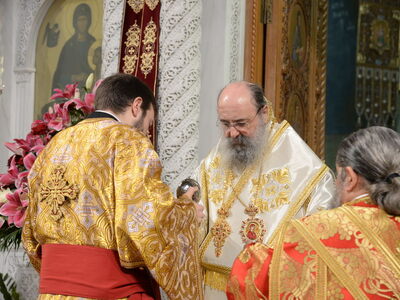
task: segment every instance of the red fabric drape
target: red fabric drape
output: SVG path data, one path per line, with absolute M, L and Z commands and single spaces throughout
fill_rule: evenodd
M 66 295 L 96 299 L 115 299 L 127 297 L 130 299 L 160 299 L 159 296 L 158 286 L 152 278 L 149 272 L 145 269 L 125 269 L 120 266 L 119 258 L 117 251 L 89 246 L 77 245 L 53 244 L 46 244 L 42 246 L 42 263 L 40 273 L 40 294 L 47 294 Z
M 161 0 L 125 0 L 125 6 L 123 28 L 121 39 L 121 47 L 119 63 L 119 71 L 125 73 L 134 75 L 144 81 L 156 95 L 156 88 L 158 72 L 159 43 L 160 25 L 160 14 Z M 152 130 L 152 139 L 154 145 L 156 140 L 155 124 Z

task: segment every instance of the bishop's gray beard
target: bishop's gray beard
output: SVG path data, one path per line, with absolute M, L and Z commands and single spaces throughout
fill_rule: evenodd
M 231 138 L 223 136 L 222 138 L 220 151 L 222 160 L 225 165 L 231 168 L 242 170 L 248 166 L 256 160 L 262 154 L 266 140 L 269 136 L 268 132 L 264 123 L 260 120 L 254 136 L 250 137 L 244 136 L 240 134 L 237 138 Z

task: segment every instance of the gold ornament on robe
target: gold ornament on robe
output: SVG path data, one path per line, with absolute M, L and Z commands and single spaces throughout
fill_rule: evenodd
M 56 165 L 52 171 L 48 181 L 41 185 L 41 190 L 39 194 L 40 201 L 44 201 L 51 210 L 51 215 L 56 222 L 63 217 L 63 213 L 61 208 L 64 203 L 69 200 L 75 200 L 77 195 L 79 191 L 76 185 L 70 184 L 68 182 L 65 178 L 65 174 L 66 168 L 62 165 Z
M 259 209 L 252 203 L 247 207 L 245 209 L 245 214 L 250 216 L 244 221 L 242 221 L 242 225 L 241 227 L 240 234 L 242 238 L 243 243 L 247 244 L 257 242 L 262 242 L 264 238 L 266 232 L 265 225 L 263 220 L 255 217 L 259 212 Z

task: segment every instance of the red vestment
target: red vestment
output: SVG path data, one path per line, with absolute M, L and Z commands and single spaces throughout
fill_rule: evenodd
M 389 215 L 372 203 L 369 198 L 365 197 L 346 204 L 339 208 L 321 212 L 299 220 L 292 220 L 283 228 L 272 249 L 260 243 L 248 245 L 235 260 L 227 287 L 227 295 L 229 299 L 365 299 L 400 299 L 400 218 Z

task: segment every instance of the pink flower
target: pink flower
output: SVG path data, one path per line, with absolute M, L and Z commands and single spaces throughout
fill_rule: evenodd
M 96 82 L 93 89 L 92 93 L 95 94 L 97 90 L 97 89 L 103 81 L 103 79 L 100 79 L 97 81 Z
M 36 153 L 38 153 L 44 148 L 45 144 L 46 136 L 44 136 L 33 134 L 32 132 L 28 134 L 26 138 L 26 141 L 29 146 L 29 152 Z M 50 131 L 46 130 L 46 134 Z
M 87 93 L 85 96 L 85 100 L 84 98 L 86 105 L 90 108 L 90 112 L 93 112 L 94 110 L 95 94 L 91 93 Z
M 14 153 L 18 155 L 23 156 L 24 152 L 26 149 L 23 142 L 25 140 L 18 139 L 14 139 L 15 143 L 4 143 L 5 146 Z
M 26 139 L 14 139 L 15 143 L 5 143 L 5 146 L 10 150 L 16 154 L 23 157 L 27 153 L 31 151 L 32 146 L 34 146 L 38 144 L 40 144 L 41 138 L 39 135 L 34 135 L 36 134 L 29 133 L 26 137 Z
M 51 129 L 55 129 L 53 130 L 59 131 L 71 125 L 71 123 L 70 116 L 68 111 L 64 106 L 64 105 L 63 105 L 58 104 L 54 105 L 54 113 L 45 113 L 43 117 L 44 121 L 48 123 L 48 128 Z
M 6 195 L 7 201 L 0 209 L 0 214 L 8 217 L 8 223 L 9 225 L 14 223 L 16 227 L 22 227 L 25 219 L 25 212 L 28 205 L 27 194 L 20 189 L 18 189 L 12 193 Z
M 10 189 L 6 188 L 8 189 L 1 189 L 0 187 L 0 207 L 8 201 L 6 197 L 7 194 L 11 193 Z
M 16 165 L 15 156 L 16 155 L 14 155 L 11 161 L 10 166 L 6 174 L 0 174 L 0 186 L 8 186 L 15 183 L 16 180 L 18 179 L 19 171 Z
M 81 110 L 86 115 L 94 111 L 93 102 L 94 104 L 94 95 L 92 94 L 87 94 L 85 95 L 85 99 L 83 102 L 82 100 L 77 98 L 67 101 L 64 105 L 64 109 L 68 111 L 73 107 L 77 110 Z
M 54 93 L 55 92 L 51 97 L 50 99 L 65 98 L 69 99 L 73 97 L 75 93 L 75 89 L 77 88 L 78 84 L 76 83 L 74 84 L 70 84 L 65 87 L 64 91 L 63 91 L 59 89 L 54 89 Z
M 27 188 L 28 184 L 27 177 L 29 173 L 29 171 L 24 171 L 19 173 L 17 178 L 15 182 L 15 185 L 17 189 L 20 188 L 24 189 Z
M 32 124 L 31 126 L 31 130 L 32 134 L 39 135 L 45 135 L 48 130 L 47 125 L 44 121 L 40 120 L 35 120 Z

